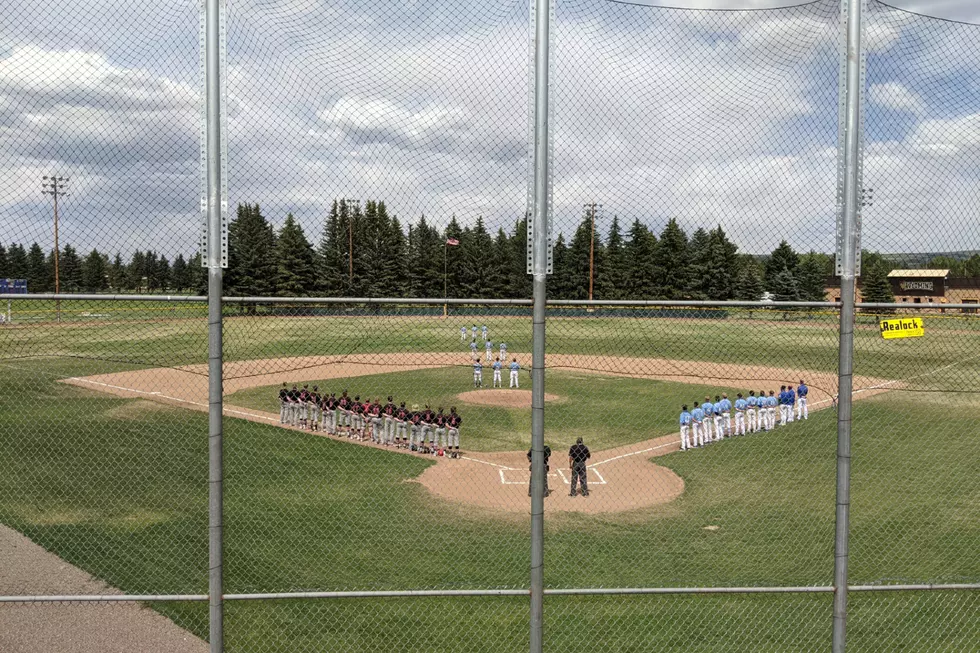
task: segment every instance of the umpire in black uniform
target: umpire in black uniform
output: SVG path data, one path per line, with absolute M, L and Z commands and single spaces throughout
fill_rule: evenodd
M 572 497 L 576 496 L 576 491 L 577 481 L 581 480 L 581 492 L 583 496 L 589 496 L 587 480 L 587 471 L 586 464 L 591 455 L 588 447 L 583 444 L 583 437 L 578 437 L 575 444 L 570 447 L 568 457 L 572 476 L 570 496 Z
M 544 456 L 544 485 L 543 496 L 547 498 L 551 493 L 548 486 L 548 473 L 550 469 L 549 463 L 552 452 L 551 448 L 546 443 L 543 450 Z M 532 462 L 532 449 L 529 449 L 527 453 L 527 459 L 529 463 L 529 470 L 532 470 L 531 460 Z M 529 483 L 528 496 L 532 496 L 532 485 L 533 479 Z

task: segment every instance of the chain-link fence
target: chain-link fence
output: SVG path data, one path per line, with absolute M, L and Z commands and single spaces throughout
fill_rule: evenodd
M 0 20 L 0 168 L 0 559 L 0 651 L 518 651 L 654 650 L 658 651 L 979 651 L 976 383 L 980 375 L 980 233 L 977 229 L 980 15 L 949 2 L 926 16 L 904 2 L 753 2 L 749 8 L 686 2 L 587 0 L 399 3 L 207 2 L 13 4 Z M 548 259 L 551 275 L 527 274 Z

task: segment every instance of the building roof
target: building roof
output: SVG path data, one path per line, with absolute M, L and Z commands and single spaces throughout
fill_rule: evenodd
M 888 278 L 899 277 L 941 278 L 946 278 L 949 274 L 949 269 L 896 269 L 888 273 Z

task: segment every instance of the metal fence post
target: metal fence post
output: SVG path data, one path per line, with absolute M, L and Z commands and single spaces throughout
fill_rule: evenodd
M 861 107 L 863 88 L 861 35 L 863 0 L 842 0 L 842 10 L 846 11 L 846 54 L 843 161 L 844 171 L 842 182 L 843 200 L 840 229 L 841 308 L 840 313 L 838 425 L 834 583 L 832 650 L 836 653 L 845 653 L 846 639 L 851 444 L 856 263 L 859 224 L 857 218 L 861 173 Z
M 535 0 L 534 7 L 535 32 L 534 37 L 534 125 L 533 133 L 534 168 L 532 269 L 533 281 L 532 337 L 532 412 L 531 435 L 532 464 L 530 604 L 530 653 L 541 653 L 543 647 L 544 533 L 543 523 L 545 470 L 544 451 L 545 339 L 546 286 L 550 211 L 549 182 L 550 168 L 549 135 L 549 102 L 550 22 L 551 0 Z
M 209 460 L 209 635 L 211 653 L 222 653 L 223 647 L 223 448 L 222 413 L 223 409 L 222 346 L 222 290 L 223 280 L 222 257 L 221 111 L 220 48 L 220 0 L 206 0 L 206 131 L 207 153 L 207 247 L 208 280 Z

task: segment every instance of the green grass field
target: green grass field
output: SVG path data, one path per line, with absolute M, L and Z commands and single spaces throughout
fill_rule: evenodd
M 205 362 L 204 320 L 149 324 L 137 320 L 105 326 L 0 330 L 0 519 L 68 561 L 130 593 L 204 593 L 207 588 L 207 416 L 201 413 L 104 395 L 56 382 L 61 378 L 151 366 Z M 318 590 L 527 587 L 529 561 L 528 519 L 439 503 L 413 480 L 432 462 L 230 418 L 225 421 L 226 592 Z M 654 459 L 685 479 L 686 493 L 670 504 L 616 515 L 548 514 L 545 579 L 550 587 L 820 585 L 832 582 L 836 414 L 822 410 L 794 427 Z M 977 458 L 980 451 L 974 420 L 979 404 L 972 394 L 897 392 L 859 401 L 854 413 L 851 583 L 977 582 L 980 578 Z M 559 650 L 790 651 L 826 649 L 831 624 L 830 595 L 739 595 L 702 597 L 547 597 L 545 637 Z M 525 650 L 528 614 L 525 598 L 229 602 L 226 641 L 230 651 L 367 650 Z M 826 328 L 691 321 L 556 320 L 549 332 L 549 347 L 561 353 L 616 353 L 731 362 L 735 356 L 806 370 L 800 359 L 834 369 L 836 333 Z M 228 319 L 225 341 L 232 360 L 347 351 L 453 351 L 459 335 L 438 319 Z M 704 395 L 693 386 L 618 378 L 600 382 L 566 371 L 549 374 L 547 390 L 570 398 L 548 410 L 549 429 L 590 428 L 594 449 L 640 440 L 673 430 L 677 402 Z M 850 650 L 965 651 L 977 645 L 980 598 L 975 591 L 851 596 Z M 875 333 L 858 333 L 857 373 L 903 378 L 962 362 L 923 379 L 947 389 L 970 389 L 978 376 L 974 352 L 980 333 L 966 331 L 885 349 Z M 519 411 L 471 406 L 465 413 L 475 451 L 525 447 L 528 417 Z M 424 387 L 434 402 L 469 388 L 469 369 L 360 377 L 356 383 L 407 397 Z M 152 606 L 201 637 L 207 637 L 207 605 L 170 603 Z M 527 320 L 492 323 L 514 351 L 523 351 L 530 333 Z M 232 402 L 273 411 L 269 388 L 233 394 Z

